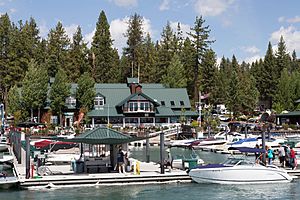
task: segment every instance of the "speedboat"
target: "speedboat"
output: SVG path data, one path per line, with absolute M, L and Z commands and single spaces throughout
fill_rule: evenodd
M 227 133 L 226 131 L 224 132 L 220 132 L 214 136 L 209 138 L 192 142 L 191 145 L 194 149 L 223 149 L 226 144 L 241 140 L 242 139 L 244 138 L 242 134 L 235 132 L 231 132 Z
M 273 165 L 262 165 L 253 161 L 248 160 L 245 156 L 240 157 L 234 156 L 236 157 L 229 157 L 228 160 L 221 164 L 210 164 L 202 166 L 198 166 L 190 170 L 188 174 L 195 182 L 200 183 L 206 183 L 229 184 L 243 184 L 274 183 L 284 182 L 283 183 L 291 182 L 293 179 L 287 172 Z M 260 149 L 246 148 L 235 148 L 244 153 L 264 153 L 264 150 Z
M 0 152 L 4 152 L 8 150 L 8 145 L 7 138 L 5 136 L 1 136 L 0 139 Z
M 13 162 L 13 157 L 9 155 L 5 155 L 1 154 L 0 157 L 0 188 L 2 189 L 6 189 L 18 186 L 20 181 Z
M 229 147 L 243 147 L 256 148 L 254 147 L 258 144 L 260 147 L 262 144 L 262 137 L 250 137 L 228 144 Z M 277 149 L 279 148 L 279 144 L 281 144 L 285 142 L 284 139 L 280 139 L 270 138 L 266 137 L 265 141 L 267 142 L 265 144 L 273 149 Z

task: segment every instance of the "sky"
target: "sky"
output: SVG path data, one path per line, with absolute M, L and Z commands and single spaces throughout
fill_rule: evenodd
M 216 40 L 211 46 L 216 53 L 219 61 L 222 56 L 231 58 L 234 53 L 240 63 L 242 61 L 250 62 L 264 57 L 269 40 L 276 51 L 277 44 L 281 35 L 283 36 L 289 52 L 295 50 L 299 59 L 300 51 L 300 0 L 242 0 L 0 0 L 0 14 L 8 13 L 13 23 L 21 20 L 25 21 L 32 17 L 36 20 L 39 28 L 41 37 L 47 38 L 50 29 L 55 28 L 58 21 L 62 22 L 67 34 L 71 37 L 75 31 L 78 24 L 81 28 L 85 39 L 90 45 L 94 33 L 96 24 L 101 10 L 104 10 L 110 25 L 111 34 L 114 41 L 114 47 L 118 48 L 119 54 L 126 45 L 126 39 L 123 35 L 127 28 L 127 22 L 130 16 L 136 13 L 142 16 L 144 20 L 143 29 L 145 33 L 149 33 L 154 41 L 159 40 L 163 29 L 169 21 L 175 31 L 178 21 L 184 33 L 189 32 L 197 16 L 202 16 L 206 21 L 204 25 L 209 25 L 211 39 Z

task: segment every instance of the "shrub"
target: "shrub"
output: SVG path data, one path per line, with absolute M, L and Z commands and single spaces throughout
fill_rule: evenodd
M 283 129 L 286 130 L 288 129 L 289 125 L 284 123 L 285 124 L 282 124 Z

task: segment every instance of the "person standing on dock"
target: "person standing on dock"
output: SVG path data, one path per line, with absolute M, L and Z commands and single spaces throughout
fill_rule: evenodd
M 285 151 L 284 147 L 280 144 L 279 143 L 279 148 L 278 152 L 280 163 L 282 167 L 285 167 L 286 163 L 285 160 L 286 160 L 285 156 L 286 158 Z
M 122 148 L 120 148 L 118 153 L 117 156 L 117 161 L 119 173 L 125 173 L 125 169 L 124 156 L 125 156 L 123 150 L 122 152 Z
M 274 156 L 273 154 L 273 150 L 268 146 L 266 146 L 267 152 L 268 164 L 271 165 L 272 165 L 272 161 Z
M 296 155 L 294 150 L 291 146 L 290 151 L 290 164 L 292 169 L 294 170 L 296 166 L 295 167 L 295 163 Z

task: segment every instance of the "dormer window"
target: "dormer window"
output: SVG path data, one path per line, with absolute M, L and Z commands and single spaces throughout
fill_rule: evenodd
M 70 96 L 71 97 L 67 97 L 65 103 L 66 106 L 70 108 L 75 108 L 76 106 L 76 99 L 74 97 Z
M 95 109 L 99 109 L 103 108 L 104 104 L 104 98 L 101 96 L 97 96 L 96 98 L 95 96 L 94 105 Z
M 174 101 L 170 101 L 171 106 L 175 106 L 175 102 Z

